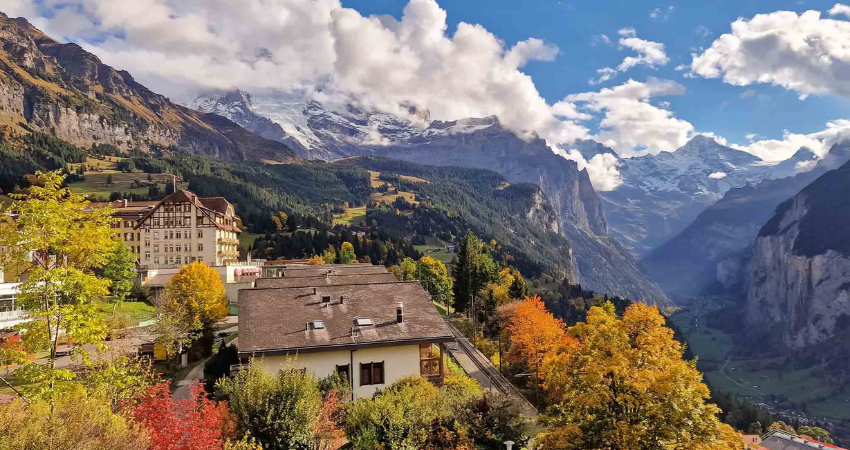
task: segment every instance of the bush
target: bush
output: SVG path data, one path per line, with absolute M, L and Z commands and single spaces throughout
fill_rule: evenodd
M 382 391 L 377 392 L 371 399 L 360 399 L 351 403 L 347 409 L 346 435 L 354 449 L 369 450 L 380 448 L 418 449 L 424 448 L 429 436 L 432 425 L 447 417 L 447 411 L 442 409 L 439 400 L 439 390 L 431 383 L 420 377 L 411 376 L 400 379 Z
M 414 376 L 403 378 L 382 391 L 377 392 L 371 399 L 358 399 L 347 407 L 346 436 L 354 449 L 394 448 L 419 449 L 471 448 L 473 443 L 478 448 L 503 449 L 502 442 L 509 439 L 524 445 L 527 441 L 526 432 L 527 423 L 522 417 L 520 409 L 507 398 L 483 393 L 477 383 L 465 375 L 450 375 L 439 389 L 421 377 Z
M 232 413 L 236 416 L 238 430 L 244 434 L 249 433 L 265 449 L 292 449 L 311 448 L 316 443 L 318 423 L 322 413 L 322 398 L 317 379 L 308 372 L 288 366 L 275 375 L 269 374 L 260 367 L 252 364 L 248 370 L 241 371 L 232 378 L 222 378 L 216 384 L 217 395 L 228 400 Z
M 475 443 L 477 448 L 499 450 L 504 448 L 503 442 L 507 440 L 515 441 L 518 447 L 524 447 L 528 441 L 528 432 L 529 422 L 522 414 L 520 406 L 510 398 L 494 392 L 487 392 L 481 397 L 472 399 L 457 413 L 456 418 L 463 426 L 467 434 Z

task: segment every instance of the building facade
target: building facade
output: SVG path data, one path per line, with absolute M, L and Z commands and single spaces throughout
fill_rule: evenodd
M 239 260 L 238 237 L 241 232 L 233 205 L 222 197 L 202 198 L 187 190 L 180 190 L 159 201 L 133 201 L 123 200 L 95 205 L 96 207 L 109 206 L 113 208 L 113 230 L 136 255 L 140 268 L 161 268 L 178 267 L 196 261 L 203 261 L 210 266 L 222 266 Z
M 125 199 L 115 201 L 108 204 L 114 211 L 112 216 L 115 219 L 112 226 L 116 233 L 133 252 L 139 261 L 141 253 L 141 236 L 140 231 L 135 228 L 139 220 L 154 208 L 160 202 L 152 201 L 130 201 Z
M 238 236 L 241 231 L 238 227 L 234 206 L 222 197 L 202 198 L 189 191 L 180 190 L 160 201 L 136 221 L 134 228 L 136 235 L 129 234 L 130 239 L 138 239 L 138 249 L 140 267 L 177 267 L 196 261 L 202 261 L 211 266 L 221 266 L 238 261 Z M 130 240 L 131 246 L 137 246 Z
M 351 284 L 328 284 L 328 277 L 318 277 L 314 286 L 303 286 L 310 283 L 296 282 L 297 287 L 273 287 L 258 280 L 257 284 L 270 287 L 239 290 L 239 357 L 244 364 L 250 360 L 272 373 L 288 367 L 303 368 L 322 378 L 335 373 L 343 374 L 351 385 L 353 397 L 367 397 L 407 375 L 419 375 L 437 384 L 442 383 L 444 371 L 444 343 L 455 341 L 453 335 L 427 294 L 417 282 L 384 281 L 373 274 Z M 308 281 L 312 278 L 305 277 L 298 280 Z

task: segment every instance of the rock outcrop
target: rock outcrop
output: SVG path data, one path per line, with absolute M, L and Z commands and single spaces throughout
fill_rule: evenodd
M 850 162 L 838 169 L 827 172 L 805 188 L 801 192 L 778 207 L 776 213 L 760 231 L 744 270 L 747 297 L 745 307 L 747 326 L 774 338 L 773 345 L 788 349 L 797 349 L 827 341 L 850 323 L 850 230 L 847 225 L 850 214 Z
M 122 149 L 176 148 L 225 160 L 264 160 L 282 162 L 296 160 L 296 155 L 286 145 L 257 136 L 221 116 L 198 112 L 175 104 L 137 83 L 129 73 L 115 70 L 75 43 L 64 44 L 50 38 L 23 19 L 11 19 L 0 13 L 0 126 L 18 132 L 33 129 L 45 132 L 77 145 L 87 147 L 97 143 L 110 144 Z

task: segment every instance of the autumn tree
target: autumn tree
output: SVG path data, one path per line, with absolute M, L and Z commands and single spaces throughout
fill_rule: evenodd
M 328 245 L 327 249 L 323 253 L 321 256 L 325 264 L 334 264 L 337 260 L 337 254 L 335 249 L 332 245 Z
M 181 267 L 179 272 L 166 287 L 165 297 L 168 305 L 182 308 L 188 328 L 197 330 L 212 325 L 226 316 L 228 311 L 224 286 L 217 271 L 202 261 L 197 261 Z
M 564 340 L 565 330 L 562 320 L 555 317 L 547 311 L 540 297 L 534 296 L 525 298 L 522 302 L 518 303 L 507 326 L 507 330 L 510 337 L 510 346 L 508 357 L 512 363 L 524 363 L 529 369 L 534 371 L 535 389 L 540 381 L 540 368 L 545 357 L 550 353 Z
M 432 299 L 450 308 L 453 303 L 453 280 L 449 275 L 446 267 L 443 263 L 428 256 L 423 256 L 416 264 L 416 274 L 423 288 L 428 291 Z
M 308 260 L 307 264 L 310 265 L 324 265 L 325 263 L 323 257 L 319 255 L 314 256 Z
M 184 400 L 174 400 L 166 383 L 161 383 L 136 396 L 135 401 L 131 408 L 132 417 L 144 426 L 151 439 L 151 450 L 221 450 L 227 441 L 235 432 L 232 417 L 225 402 L 216 402 L 209 400 L 200 384 L 195 383 L 190 386 L 193 398 Z
M 341 245 L 340 250 L 337 256 L 338 262 L 340 264 L 350 264 L 356 261 L 356 257 L 353 246 L 350 242 L 343 242 Z
M 12 194 L 14 202 L 0 214 L 0 246 L 7 249 L 0 257 L 0 265 L 15 273 L 26 273 L 16 302 L 28 312 L 28 322 L 21 329 L 23 348 L 28 353 L 47 351 L 46 364 L 29 364 L 17 370 L 17 375 L 33 383 L 33 397 L 52 398 L 64 382 L 74 378 L 75 374 L 68 369 L 56 368 L 57 351 L 60 345 L 60 336 L 77 349 L 77 353 L 84 361 L 88 358 L 83 346 L 87 344 L 101 345 L 109 330 L 95 304 L 96 299 L 109 293 L 110 280 L 97 277 L 94 271 L 104 266 L 117 243 L 113 238 L 111 208 L 92 208 L 86 199 L 62 187 L 64 176 L 58 172 L 36 173 L 36 181 L 25 194 Z
M 683 348 L 673 337 L 673 331 L 665 326 L 664 319 L 655 307 L 637 303 L 629 306 L 621 320 L 617 318 L 612 304 L 608 303 L 603 307 L 591 307 L 585 323 L 579 323 L 567 330 L 567 337 L 556 350 L 547 355 L 543 363 L 543 385 L 553 403 L 550 430 L 538 439 L 542 449 L 595 449 L 632 450 L 658 448 L 677 450 L 693 449 L 708 450 L 739 450 L 742 446 L 741 436 L 718 419 L 719 408 L 706 402 L 709 392 L 693 362 L 682 360 Z
M 20 398 L 7 403 L 0 403 L 0 447 L 4 450 L 29 450 L 33 449 L 56 450 L 78 449 L 83 450 L 146 450 L 151 447 L 147 433 L 119 414 L 113 412 L 108 401 L 99 396 L 86 394 L 85 390 L 78 388 L 56 398 L 52 401 L 42 400 L 25 401 Z
M 398 266 L 392 266 L 391 271 L 399 281 L 412 281 L 418 279 L 417 270 L 417 266 L 416 262 L 411 258 L 407 257 L 402 260 Z
M 828 444 L 834 444 L 834 442 L 829 431 L 819 427 L 813 426 L 800 426 L 797 430 L 797 434 L 808 437 L 817 441 Z

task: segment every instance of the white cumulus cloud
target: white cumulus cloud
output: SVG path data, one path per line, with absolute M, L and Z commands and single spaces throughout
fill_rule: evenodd
M 691 68 L 692 74 L 708 78 L 721 78 L 728 84 L 746 86 L 758 83 L 765 83 L 783 87 L 798 93 L 801 98 L 811 95 L 835 95 L 850 98 L 850 21 L 822 18 L 820 12 L 811 10 L 800 14 L 789 11 L 778 11 L 767 14 L 759 14 L 750 19 L 740 18 L 731 24 L 731 33 L 722 34 L 710 47 L 700 54 L 694 53 Z M 830 10 L 831 14 L 846 14 L 848 6 L 838 4 Z
M 846 139 L 850 139 L 850 120 L 838 120 L 827 123 L 824 130 L 808 134 L 801 134 L 785 131 L 782 139 L 765 139 L 754 141 L 745 146 L 732 144 L 730 147 L 753 154 L 769 162 L 778 162 L 790 158 L 798 150 L 803 147 L 807 148 L 821 158 L 825 156 L 833 145 Z M 754 134 L 749 134 L 745 137 L 750 140 L 762 137 Z
M 565 100 L 571 104 L 576 104 L 591 112 L 604 114 L 599 126 L 598 140 L 624 157 L 634 156 L 637 150 L 645 149 L 653 153 L 664 151 L 674 151 L 685 144 L 694 131 L 694 127 L 688 122 L 674 117 L 673 112 L 652 104 L 650 100 L 659 97 L 681 95 L 685 94 L 685 86 L 672 81 L 650 78 L 646 83 L 630 80 L 619 86 L 603 89 L 597 92 L 590 92 L 568 95 Z
M 837 3 L 827 12 L 833 16 L 840 15 L 844 15 L 850 18 L 850 6 L 838 3 Z
M 589 85 L 597 85 L 605 82 L 615 77 L 618 72 L 617 70 L 609 67 L 605 67 L 597 70 L 597 72 L 600 76 L 598 78 L 589 80 Z
M 210 91 L 240 88 L 248 91 L 275 90 L 297 90 L 322 101 L 338 104 L 352 103 L 358 107 L 404 115 L 411 104 L 429 110 L 433 119 L 444 120 L 497 115 L 505 126 L 523 137 L 535 132 L 554 145 L 587 136 L 587 129 L 573 119 L 587 116 L 570 112 L 566 103 L 554 108 L 540 96 L 531 78 L 520 69 L 532 61 L 552 61 L 559 51 L 555 45 L 533 38 L 508 45 L 479 24 L 460 23 L 449 31 L 446 12 L 433 0 L 409 0 L 399 21 L 391 16 L 365 16 L 335 0 L 74 0 L 43 2 L 15 0 L 39 15 L 32 21 L 42 23 L 47 32 L 78 43 L 114 67 L 125 70 L 157 92 L 182 100 Z
M 715 172 L 708 175 L 709 179 L 722 179 L 726 177 L 728 175 L 724 172 Z
M 623 60 L 616 68 L 606 67 L 597 70 L 598 78 L 588 80 L 589 84 L 593 86 L 601 84 L 616 77 L 620 73 L 625 72 L 638 65 L 645 65 L 651 68 L 665 65 L 669 62 L 669 58 L 666 53 L 664 44 L 656 42 L 644 40 L 637 37 L 636 29 L 630 27 L 619 29 L 618 34 L 624 36 L 617 41 L 621 49 L 630 49 L 637 53 L 637 56 L 627 56 Z

